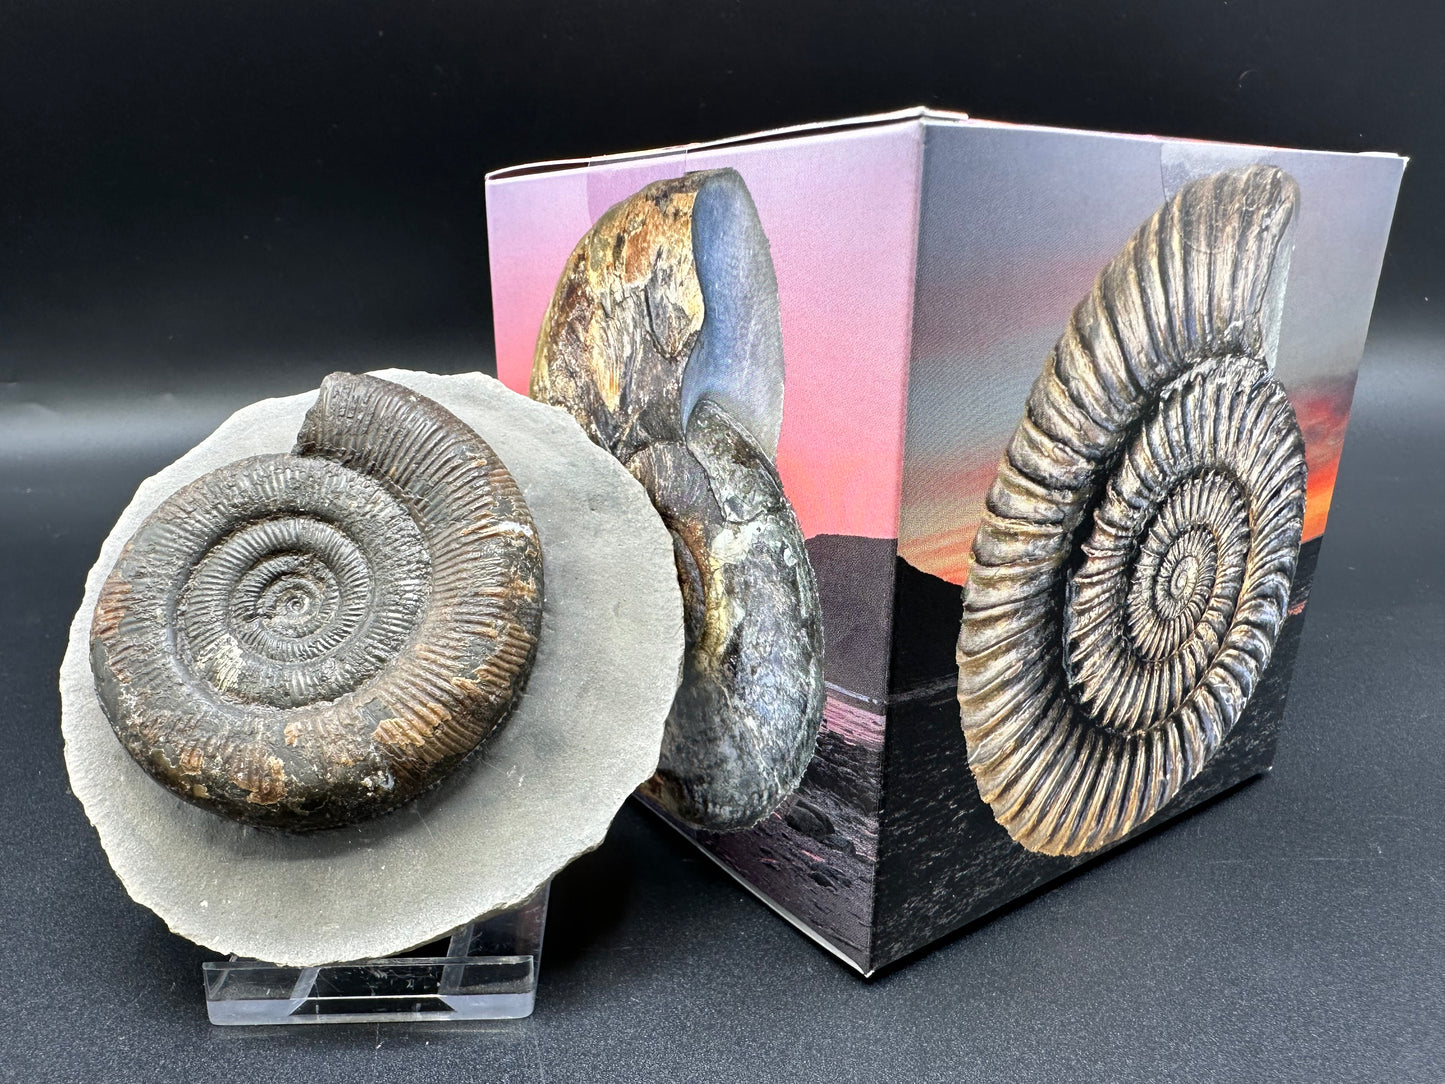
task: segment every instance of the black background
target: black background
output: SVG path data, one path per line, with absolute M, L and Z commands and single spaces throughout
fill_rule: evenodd
M 0 3 L 0 825 L 0 1079 L 115 1080 L 611 1080 L 1445 1080 L 1445 784 L 1440 727 L 1445 624 L 1437 570 L 1445 521 L 1445 280 L 1445 14 L 1439 4 L 1283 3 L 616 3 L 568 6 L 486 2 Z M 486 170 L 530 160 L 638 149 L 923 103 L 997 119 L 1343 150 L 1394 150 L 1410 156 L 1275 773 L 870 984 L 849 974 L 636 808 L 624 809 L 606 845 L 558 878 L 537 1015 L 526 1023 L 456 1028 L 414 1025 L 236 1032 L 206 1025 L 196 949 L 124 897 L 63 779 L 55 675 L 87 566 L 135 485 L 251 399 L 312 388 L 326 371 L 391 365 L 455 372 L 490 365 L 491 326 L 481 182 Z

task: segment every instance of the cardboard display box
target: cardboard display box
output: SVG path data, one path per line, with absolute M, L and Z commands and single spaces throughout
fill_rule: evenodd
M 499 378 L 527 392 L 543 323 L 572 249 L 609 209 L 656 183 L 704 170 L 735 170 L 755 206 L 774 268 L 785 377 L 773 465 L 805 541 L 822 613 L 824 700 L 816 747 L 799 783 L 755 826 L 726 832 L 676 826 L 780 913 L 860 971 L 868 974 L 1271 766 L 1403 163 L 1393 155 L 1320 153 L 1009 125 L 916 110 L 655 152 L 521 167 L 489 175 L 486 188 Z

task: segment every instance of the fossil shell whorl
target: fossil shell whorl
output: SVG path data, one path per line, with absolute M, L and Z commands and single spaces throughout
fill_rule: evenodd
M 689 636 L 683 680 L 669 723 L 658 775 L 648 789 L 653 798 L 692 826 L 720 831 L 748 826 L 766 816 L 798 785 L 815 745 L 823 704 L 822 623 L 816 583 L 797 520 L 772 465 L 782 418 L 783 356 L 777 285 L 766 236 L 745 184 L 734 170 L 699 171 L 649 185 L 607 211 L 573 249 L 541 327 L 531 378 L 531 396 L 568 410 L 593 440 L 617 457 L 642 482 L 674 536 Z
M 786 499 L 772 463 L 724 409 L 704 399 L 693 413 L 686 445 L 653 443 L 634 456 L 628 466 L 648 491 L 674 538 L 691 650 L 685 655 L 683 679 L 665 730 L 658 775 L 645 788 L 652 797 L 690 822 L 721 830 L 755 823 L 759 810 L 771 811 L 795 788 L 813 752 L 816 731 L 775 725 L 776 717 L 810 719 L 821 715 L 824 696 L 821 624 L 804 624 L 797 635 L 779 639 L 776 631 L 794 626 L 798 611 L 817 612 L 817 589 L 797 520 L 786 512 Z
M 397 385 L 370 376 L 328 376 L 291 453 L 251 457 L 206 474 L 169 497 L 132 536 L 102 588 L 91 627 L 92 667 L 103 707 L 123 745 L 156 780 L 192 803 L 248 824 L 299 831 L 344 825 L 384 812 L 430 787 L 468 755 L 511 709 L 531 664 L 541 626 L 542 556 L 526 504 L 506 468 L 482 439 L 438 404 Z
M 690 412 L 703 397 L 724 406 L 770 457 L 775 453 L 781 424 L 784 370 L 777 284 L 768 244 L 747 188 L 735 170 L 699 171 L 649 185 L 605 212 L 571 252 L 543 321 L 530 382 L 531 397 L 569 410 L 592 439 L 624 462 L 639 449 L 656 441 L 682 441 Z
M 1298 186 L 1278 168 L 1249 166 L 1189 183 L 1145 223 L 1099 277 L 1044 366 L 991 489 L 973 547 L 958 649 L 960 702 L 971 770 L 996 819 L 1026 849 L 1059 856 L 1087 853 L 1117 841 L 1150 819 L 1203 767 L 1243 711 L 1270 657 L 1286 612 L 1303 522 L 1306 474 L 1302 436 L 1287 397 L 1270 373 Z

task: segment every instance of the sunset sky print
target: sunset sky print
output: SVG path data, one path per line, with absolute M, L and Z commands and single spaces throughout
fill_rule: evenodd
M 916 127 L 891 126 L 844 133 L 826 133 L 775 144 L 695 150 L 489 182 L 487 203 L 499 379 L 525 392 L 541 322 L 564 263 L 578 240 L 607 209 L 651 182 L 693 170 L 730 166 L 739 170 L 759 211 L 778 279 L 786 371 L 783 424 L 775 462 L 805 535 L 834 534 L 887 538 L 896 536 L 907 371 L 920 143 Z
M 806 536 L 837 534 L 898 539 L 899 554 L 920 570 L 962 584 L 983 498 L 1043 361 L 1098 272 L 1182 180 L 1254 160 L 1289 170 L 1302 189 L 1276 372 L 1289 393 L 1305 436 L 1309 473 L 1305 539 L 1323 532 L 1401 165 L 1398 159 L 1250 148 L 980 123 L 928 127 L 925 147 L 917 124 L 900 124 L 572 167 L 488 181 L 487 200 L 499 378 L 525 392 L 541 319 L 570 250 L 605 209 L 653 180 L 724 165 L 739 169 L 757 205 L 777 270 L 787 372 L 778 469 Z

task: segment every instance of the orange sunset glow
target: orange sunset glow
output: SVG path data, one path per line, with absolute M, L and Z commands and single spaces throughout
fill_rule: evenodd
M 1331 503 L 1354 387 L 1353 375 L 1303 386 L 1290 393 L 1305 442 L 1308 473 L 1306 504 L 1302 541 L 1307 542 L 1323 535 Z M 928 500 L 937 501 L 940 493 L 948 493 L 957 523 L 945 529 L 899 540 L 899 554 L 916 568 L 961 586 L 967 580 L 971 547 L 983 502 L 996 470 L 995 461 L 971 463 L 930 478 Z

